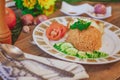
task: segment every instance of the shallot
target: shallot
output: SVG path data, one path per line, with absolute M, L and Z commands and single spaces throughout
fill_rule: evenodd
M 25 14 L 27 15 L 23 15 L 21 18 L 23 25 L 29 25 L 33 24 L 34 17 L 30 14 Z
M 45 15 L 39 15 L 35 18 L 34 19 L 34 24 L 37 25 L 42 22 L 48 19 L 49 18 Z
M 97 14 L 105 14 L 106 12 L 106 6 L 103 4 L 96 4 L 94 7 L 94 12 Z

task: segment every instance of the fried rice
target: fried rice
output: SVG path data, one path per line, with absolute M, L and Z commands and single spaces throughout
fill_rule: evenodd
M 68 35 L 66 41 L 71 43 L 75 46 L 74 47 L 81 51 L 90 51 L 97 50 L 101 47 L 102 41 L 102 34 L 99 30 L 92 26 L 90 26 L 87 30 L 83 30 L 81 31 L 77 29 L 71 29 L 68 31 Z

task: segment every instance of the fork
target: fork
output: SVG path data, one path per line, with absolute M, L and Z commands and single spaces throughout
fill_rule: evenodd
M 11 60 L 9 60 L 5 57 L 1 51 L 0 52 L 0 61 L 3 65 L 10 66 L 16 66 L 12 64 L 15 64 L 9 61 Z
M 34 75 L 35 76 L 40 80 L 48 80 L 46 79 L 41 76 L 34 73 L 30 71 L 24 67 L 15 66 L 17 65 L 4 56 L 4 55 L 0 50 L 0 63 L 2 63 L 4 65 L 8 66 L 12 66 L 13 68 L 13 66 L 18 68 L 19 69 L 24 68 L 25 71 L 29 72 L 29 73 Z

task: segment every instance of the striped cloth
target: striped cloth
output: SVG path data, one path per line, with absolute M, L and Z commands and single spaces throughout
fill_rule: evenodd
M 4 80 L 17 80 L 15 78 L 11 77 L 11 73 L 12 69 L 11 67 L 7 67 L 1 64 L 0 65 L 0 77 Z

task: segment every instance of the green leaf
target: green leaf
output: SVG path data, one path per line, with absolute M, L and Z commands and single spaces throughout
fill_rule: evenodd
M 13 45 L 19 36 L 21 32 L 23 24 L 22 26 L 22 23 L 20 17 L 17 17 L 17 22 L 15 27 L 11 30 L 12 36 L 12 43 Z
M 84 24 L 85 25 L 85 29 L 86 29 L 90 26 L 91 22 L 86 22 L 88 23 Z
M 76 29 L 77 27 L 77 23 L 75 23 L 69 27 L 71 28 L 69 29 Z
M 78 19 L 78 21 L 71 25 L 70 28 L 71 29 L 79 29 L 81 31 L 86 29 L 90 26 L 91 22 L 89 22 L 82 20 Z
M 23 0 L 14 0 L 17 8 L 22 9 L 23 7 Z

